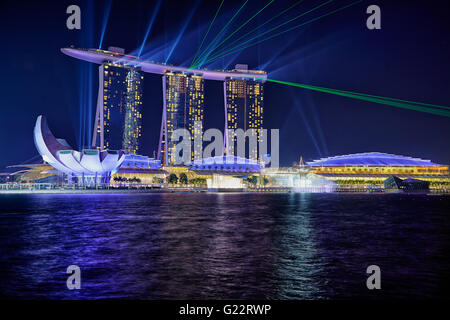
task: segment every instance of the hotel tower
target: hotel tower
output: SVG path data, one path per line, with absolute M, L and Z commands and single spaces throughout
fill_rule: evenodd
M 158 157 L 162 162 L 163 165 L 174 165 L 173 158 L 177 141 L 171 141 L 172 133 L 177 129 L 186 129 L 190 134 L 192 143 L 195 139 L 201 139 L 202 131 L 204 107 L 204 81 L 203 76 L 191 73 L 170 71 L 166 71 L 162 77 L 163 85 L 163 110 L 160 137 L 158 152 Z M 191 147 L 190 161 L 201 158 L 201 150 Z M 195 145 L 191 143 L 191 146 Z
M 143 75 L 139 68 L 124 65 L 117 63 L 103 62 L 99 68 L 99 88 L 92 146 L 101 150 L 123 150 L 128 154 L 138 154 L 140 147 L 140 139 L 142 132 L 142 97 Z
M 228 77 L 224 82 L 224 99 L 226 116 L 225 121 L 224 148 L 224 153 L 228 153 L 232 150 L 233 155 L 237 155 L 236 146 L 236 135 L 230 139 L 229 134 L 230 130 L 242 129 L 245 133 L 248 129 L 251 136 L 255 137 L 258 142 L 262 141 L 261 129 L 263 129 L 263 104 L 264 86 L 262 81 L 254 79 L 242 78 L 237 77 Z M 260 160 L 261 155 L 259 155 L 258 150 L 247 148 L 245 157 L 255 160 Z M 235 72 L 248 72 L 247 65 L 236 65 Z
M 248 65 L 236 65 L 233 70 L 220 70 L 192 69 L 180 66 L 169 66 L 164 63 L 158 63 L 125 53 L 122 48 L 110 47 L 106 50 L 98 49 L 86 49 L 70 47 L 60 49 L 64 54 L 82 60 L 100 64 L 99 73 L 100 84 L 92 145 L 100 149 L 122 149 L 129 153 L 138 153 L 140 149 L 139 142 L 141 135 L 143 73 L 162 75 L 163 109 L 157 158 L 165 165 L 175 165 L 172 160 L 175 153 L 177 142 L 169 140 L 176 129 L 186 129 L 190 134 L 192 140 L 198 141 L 202 132 L 204 108 L 204 80 L 222 81 L 223 85 L 224 105 L 225 113 L 223 154 L 246 157 L 255 160 L 261 160 L 263 150 L 259 150 L 259 143 L 256 149 L 248 147 L 248 152 L 240 156 L 235 152 L 236 136 L 229 137 L 228 132 L 240 129 L 247 133 L 251 140 L 256 136 L 257 142 L 262 140 L 264 83 L 267 78 L 267 73 L 260 70 L 248 70 Z M 201 159 L 201 150 L 195 144 L 190 153 L 190 160 Z M 183 154 L 184 162 L 188 158 Z

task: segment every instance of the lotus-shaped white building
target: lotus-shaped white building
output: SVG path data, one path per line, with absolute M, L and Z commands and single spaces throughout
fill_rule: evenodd
M 118 151 L 101 151 L 94 149 L 85 149 L 80 152 L 72 149 L 65 140 L 55 138 L 49 128 L 45 117 L 41 115 L 37 119 L 34 130 L 34 141 L 37 149 L 45 162 L 46 162 L 58 171 L 67 175 L 69 184 L 74 183 L 85 185 L 109 184 L 111 174 L 118 170 L 125 158 L 124 152 L 120 150 Z

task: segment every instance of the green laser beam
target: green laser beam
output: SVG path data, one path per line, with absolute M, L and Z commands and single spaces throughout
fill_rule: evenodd
M 329 3 L 335 1 L 333 0 L 329 0 L 319 5 L 308 11 L 294 17 L 268 30 L 249 39 L 230 49 L 230 50 L 253 40 L 261 37 L 268 33 L 273 31 L 285 25 L 302 17 L 309 13 L 314 11 L 325 5 L 329 4 Z M 231 43 L 224 48 L 220 52 L 219 50 L 218 54 L 224 53 L 226 49 L 230 47 Z
M 209 33 L 210 30 L 221 8 L 224 2 L 224 0 L 222 0 L 211 22 L 205 35 L 202 40 L 200 45 L 191 62 L 191 66 L 195 60 L 198 54 L 201 49 L 206 38 Z
M 307 89 L 319 91 L 323 92 L 342 96 L 357 99 L 386 105 L 393 106 L 416 111 L 424 112 L 432 114 L 445 116 L 450 117 L 450 112 L 426 107 L 421 107 L 421 106 L 403 103 L 392 101 L 394 100 L 375 98 L 369 97 L 356 94 L 344 93 L 334 90 L 326 90 L 322 89 L 320 90 L 309 87 L 304 87 Z
M 208 50 L 219 36 L 225 31 L 227 27 L 234 19 L 244 7 L 247 4 L 248 0 L 246 0 L 242 6 L 239 9 L 228 22 L 221 30 L 216 36 L 210 43 L 206 48 L 200 55 L 201 56 L 205 53 L 203 52 L 207 52 Z M 197 62 L 198 61 L 193 62 L 196 64 Z M 197 60 L 199 60 L 198 58 Z
M 229 47 L 233 44 L 250 34 L 254 33 L 255 32 L 265 25 L 269 23 L 280 16 L 298 5 L 304 1 L 305 0 L 300 0 L 281 12 L 271 18 L 256 28 L 246 33 L 233 41 L 227 45 L 224 49 L 228 48 Z M 214 48 L 217 49 L 218 47 Z
M 337 95 L 360 100 L 367 101 L 390 106 L 417 111 L 423 112 L 436 115 L 448 117 L 450 118 L 450 111 L 443 110 L 420 106 L 425 104 L 419 102 L 415 102 L 405 103 L 399 101 L 408 101 L 397 99 L 384 97 L 369 95 L 362 95 L 359 93 L 328 88 L 308 85 L 272 79 L 257 78 L 257 79 L 264 80 L 275 83 L 287 85 L 320 92 Z M 437 106 L 447 108 L 449 108 L 445 106 Z
M 260 38 L 268 33 L 276 30 L 285 25 L 302 17 L 326 5 L 334 1 L 335 0 L 327 0 L 321 4 L 287 21 L 264 32 L 263 33 L 253 37 L 228 50 L 228 51 L 224 49 L 224 51 L 222 51 L 216 54 L 216 56 L 222 54 L 241 46 L 255 39 Z M 200 64 L 196 64 L 196 67 L 200 66 L 206 63 L 207 63 L 208 59 L 206 62 Z M 212 56 L 211 59 L 213 58 Z
M 212 62 L 223 57 L 245 49 L 276 37 L 293 30 L 301 27 L 330 15 L 338 12 L 364 1 L 365 0 L 359 0 L 345 6 L 331 11 L 318 17 L 311 19 L 301 24 L 292 27 L 285 30 L 269 36 L 247 45 L 243 47 L 241 47 L 242 44 L 234 47 L 223 53 L 212 57 L 203 63 L 205 64 Z
M 244 23 L 240 26 L 233 32 L 224 39 L 216 46 L 209 52 L 214 52 L 215 49 L 225 42 L 230 38 L 237 32 L 240 30 L 250 22 L 257 16 L 266 8 L 276 0 L 272 0 L 268 3 Z M 199 59 L 203 59 L 201 56 Z M 192 67 L 192 64 L 191 65 Z
M 430 107 L 443 109 L 450 110 L 450 107 L 440 105 L 424 103 L 422 102 L 418 102 L 400 99 L 394 98 L 385 97 L 374 95 L 356 92 L 347 91 L 343 90 L 333 89 L 335 91 L 343 93 L 347 93 L 357 95 L 369 97 L 373 98 L 377 98 L 391 101 L 409 103 L 409 104 L 413 104 Z M 312 88 L 323 89 L 327 89 L 327 88 L 315 86 L 309 86 Z

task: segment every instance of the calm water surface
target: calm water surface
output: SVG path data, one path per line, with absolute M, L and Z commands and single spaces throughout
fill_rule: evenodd
M 126 298 L 149 299 L 309 299 L 388 298 L 450 298 L 450 197 L 421 195 L 313 194 L 180 194 L 54 195 L 0 195 L 0 297 L 28 299 L 42 298 L 63 299 Z M 382 274 L 382 290 L 370 291 L 366 288 L 366 267 L 372 264 L 380 266 Z M 82 289 L 70 291 L 66 287 L 66 267 L 73 264 L 81 267 Z

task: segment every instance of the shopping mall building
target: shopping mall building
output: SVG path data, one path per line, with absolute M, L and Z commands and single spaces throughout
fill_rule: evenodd
M 329 157 L 307 162 L 306 167 L 311 172 L 333 181 L 340 186 L 363 185 L 367 186 L 374 185 L 382 186 L 385 180 L 392 176 L 395 176 L 401 179 L 416 179 L 430 182 L 430 189 L 450 189 L 450 177 L 449 166 L 434 163 L 429 160 L 404 156 L 375 152 L 353 154 Z

